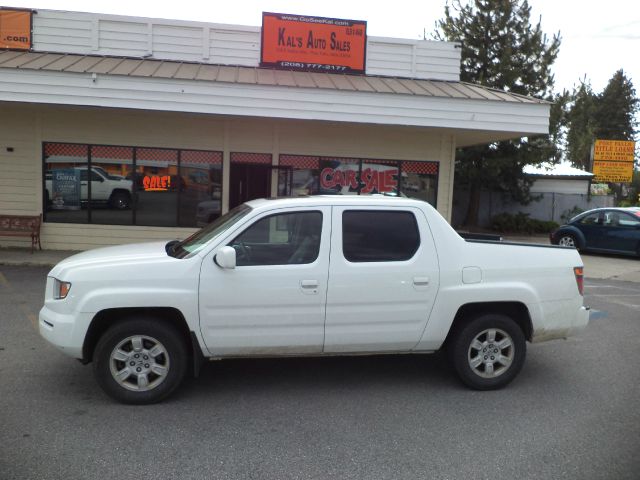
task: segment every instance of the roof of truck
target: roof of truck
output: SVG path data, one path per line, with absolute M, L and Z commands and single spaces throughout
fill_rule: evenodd
M 280 206 L 285 207 L 289 206 L 316 205 L 329 205 L 334 206 L 341 205 L 352 206 L 356 205 L 393 206 L 414 206 L 423 207 L 427 205 L 432 208 L 428 203 L 421 200 L 403 197 L 399 197 L 377 194 L 372 195 L 319 195 L 277 198 L 267 198 L 257 199 L 246 202 L 251 208 L 258 209 L 265 206 L 273 206 L 275 202 Z

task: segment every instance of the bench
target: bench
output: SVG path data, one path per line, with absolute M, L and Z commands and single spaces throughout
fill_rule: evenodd
M 37 216 L 15 215 L 8 215 L 0 214 L 0 236 L 12 236 L 31 237 L 31 253 L 33 253 L 36 243 L 41 251 L 42 250 L 40 242 L 40 229 L 42 222 L 42 214 Z

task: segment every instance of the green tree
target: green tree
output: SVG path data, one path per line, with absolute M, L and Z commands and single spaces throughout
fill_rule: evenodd
M 637 123 L 634 116 L 638 113 L 639 102 L 631 80 L 625 76 L 624 72 L 621 68 L 612 77 L 603 91 L 598 97 L 596 113 L 596 121 L 595 135 L 598 139 L 621 140 L 635 140 Z
M 571 93 L 570 106 L 567 115 L 566 154 L 568 159 L 575 167 L 587 170 L 591 168 L 590 162 L 591 148 L 595 137 L 596 121 L 597 96 L 593 91 L 590 84 L 586 79 Z
M 621 68 L 614 74 L 603 91 L 599 94 L 594 93 L 587 80 L 582 81 L 580 85 L 574 89 L 569 102 L 570 106 L 567 115 L 567 157 L 573 165 L 588 171 L 591 167 L 591 148 L 595 139 L 614 140 L 634 140 L 637 133 L 637 122 L 636 117 L 640 108 L 640 100 L 636 97 L 636 93 L 631 80 L 627 78 Z
M 445 6 L 445 17 L 436 23 L 435 39 L 460 42 L 462 51 L 461 80 L 512 92 L 552 100 L 553 76 L 550 68 L 557 56 L 560 43 L 560 33 L 548 39 L 542 30 L 540 20 L 535 26 L 530 23 L 531 8 L 526 0 L 475 0 L 463 3 L 459 0 Z M 467 187 L 470 193 L 470 201 L 465 221 L 466 225 L 477 225 L 480 202 L 480 192 L 483 187 L 501 191 L 518 201 L 525 202 L 530 201 L 529 190 L 530 181 L 522 173 L 522 166 L 558 159 L 558 151 L 550 136 L 531 138 L 461 149 L 456 154 L 456 187 Z M 555 112 L 557 121 L 563 117 L 559 112 Z M 557 133 L 557 124 L 551 129 Z

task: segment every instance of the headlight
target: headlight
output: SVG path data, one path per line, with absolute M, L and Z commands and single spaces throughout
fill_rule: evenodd
M 71 282 L 64 282 L 54 278 L 54 291 L 53 293 L 54 299 L 62 299 L 66 298 L 70 290 L 71 286 Z

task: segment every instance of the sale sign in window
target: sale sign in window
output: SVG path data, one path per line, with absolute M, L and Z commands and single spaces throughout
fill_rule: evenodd
M 261 66 L 295 70 L 350 73 L 365 73 L 366 35 L 366 21 L 347 20 L 297 15 L 269 13 L 263 13 L 261 55 Z

